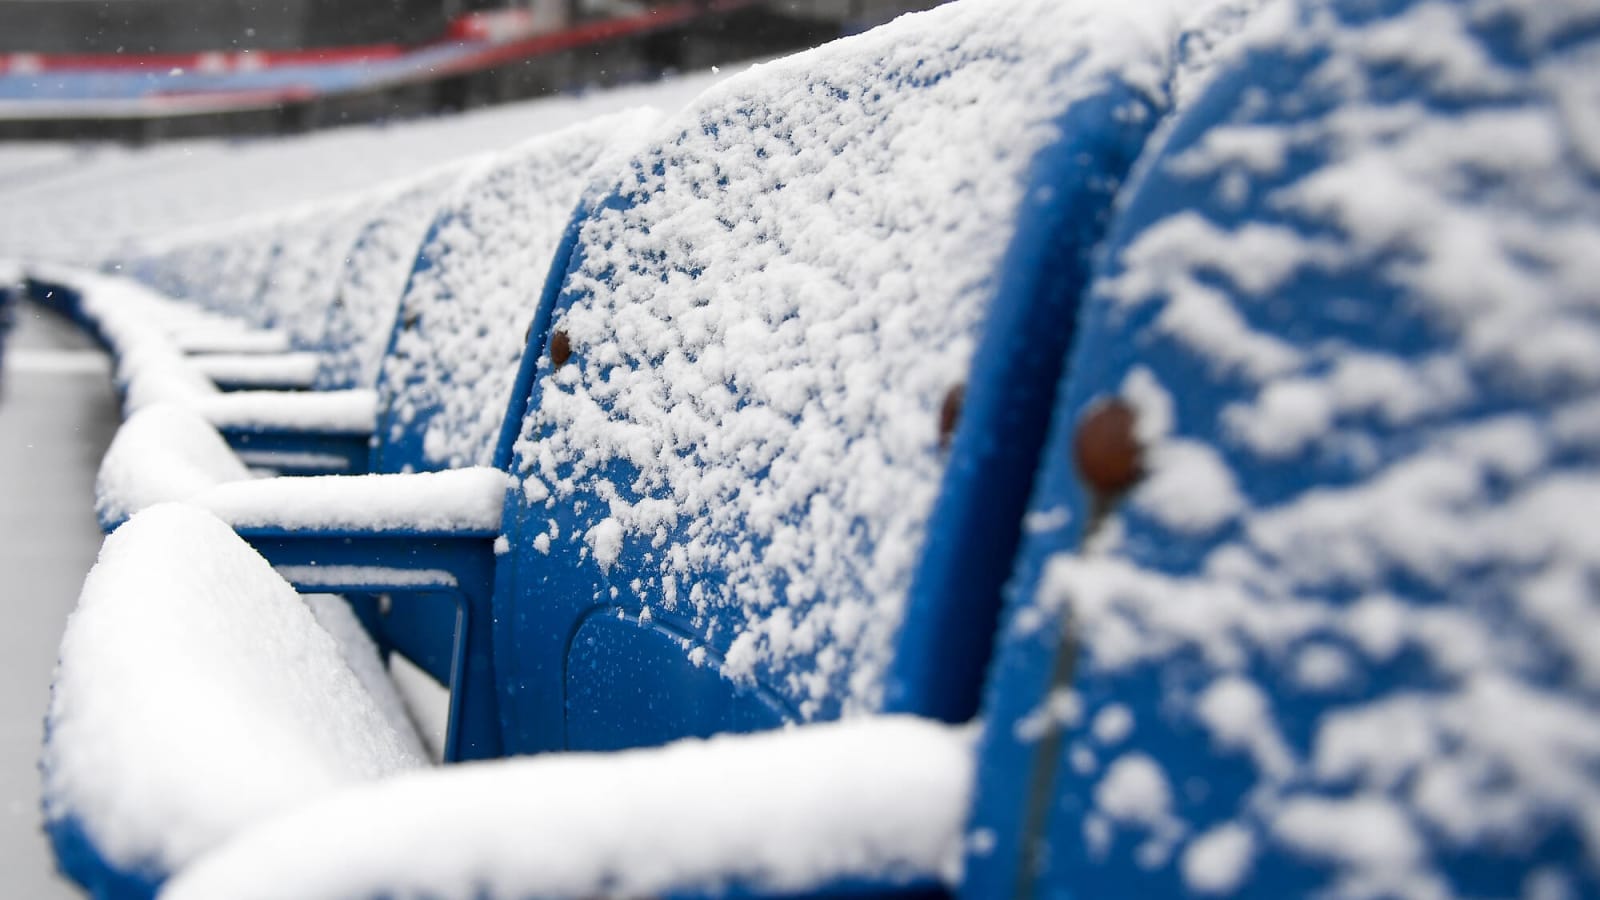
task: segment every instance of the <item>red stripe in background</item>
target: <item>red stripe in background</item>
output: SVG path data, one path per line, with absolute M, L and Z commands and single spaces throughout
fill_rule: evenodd
M 269 51 L 225 51 L 184 54 L 44 54 L 22 53 L 0 54 L 0 73 L 19 70 L 32 72 L 87 71 L 135 71 L 146 70 L 164 72 L 176 69 L 199 72 L 253 70 L 276 67 L 327 64 L 348 64 L 397 58 L 408 51 L 400 45 L 385 44 L 309 49 Z
M 651 29 L 682 23 L 705 13 L 726 12 L 753 5 L 754 0 L 714 0 L 708 3 L 686 2 L 655 8 L 634 16 L 599 21 L 546 33 L 496 42 L 489 39 L 495 30 L 482 14 L 467 14 L 451 22 L 443 39 L 416 47 L 382 44 L 276 51 L 219 51 L 178 54 L 46 54 L 24 53 L 0 54 L 0 71 L 40 72 L 83 71 L 157 71 L 214 72 L 247 71 L 288 66 L 337 65 L 396 59 L 414 51 L 451 43 L 485 45 L 484 52 L 449 66 L 452 73 L 513 61 L 520 58 L 610 40 Z

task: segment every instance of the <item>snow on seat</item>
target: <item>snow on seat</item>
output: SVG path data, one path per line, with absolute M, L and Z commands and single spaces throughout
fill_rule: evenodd
M 289 349 L 283 333 L 257 328 L 251 323 L 174 299 L 128 279 L 55 265 L 34 263 L 27 267 L 28 290 L 35 300 L 67 312 L 118 357 L 130 356 L 156 343 L 182 353 L 193 351 L 255 353 L 275 353 Z M 127 383 L 132 371 L 121 374 L 119 383 Z
M 661 115 L 655 109 L 639 108 L 596 118 L 532 140 L 501 155 L 460 188 L 430 224 L 415 258 L 377 381 L 380 398 L 374 472 L 426 471 L 495 463 L 497 443 L 553 259 L 561 253 L 563 235 L 582 194 L 603 173 L 615 171 Z
M 1180 36 L 1211 5 L 956 3 L 729 78 L 670 121 L 582 222 L 514 457 L 520 489 L 507 511 L 508 554 L 499 561 L 496 661 L 506 751 L 611 749 L 888 710 L 962 721 L 974 715 L 998 607 L 1090 251 L 1099 240 L 1115 189 L 1165 108 Z
M 190 497 L 221 484 L 251 479 L 251 473 L 211 424 L 181 405 L 159 402 L 138 411 L 120 426 L 99 468 L 96 479 L 96 513 L 104 531 L 111 532 L 139 510 L 163 502 Z M 159 448 L 160 454 L 153 457 L 140 452 L 140 448 Z
M 322 397 L 295 392 L 166 393 L 165 387 L 181 387 L 185 382 L 172 378 L 167 364 L 150 375 L 162 388 L 155 392 L 137 383 L 151 367 L 131 373 L 129 394 L 142 400 L 151 397 L 192 405 L 217 424 L 232 445 L 259 465 L 314 475 L 319 469 L 294 464 L 314 456 L 338 461 L 324 471 L 363 471 L 375 415 L 374 368 L 418 242 L 447 191 L 473 170 L 471 163 L 457 163 L 430 171 L 385 188 L 375 203 L 357 205 L 358 213 L 334 218 L 341 224 L 362 218 L 352 244 L 339 253 L 343 263 L 335 283 L 336 289 L 323 308 L 301 310 L 284 325 L 296 346 L 316 352 L 316 393 L 348 392 L 345 402 L 362 405 L 363 415 L 331 433 L 318 425 L 328 402 Z M 234 357 L 226 363 L 237 380 L 261 382 L 283 373 L 283 359 Z M 293 410 L 302 401 L 308 408 L 307 421 L 298 421 Z M 341 227 L 329 227 L 330 240 L 343 234 Z M 261 394 L 283 395 L 266 399 Z
M 53 689 L 42 764 L 47 829 L 63 869 L 99 897 L 147 897 L 166 875 L 247 825 L 356 782 L 387 776 L 424 765 L 425 756 L 372 646 L 338 598 L 302 599 L 223 523 L 199 510 L 169 504 L 150 508 L 107 539 L 65 632 Z
M 195 459 L 181 436 L 134 425 L 149 404 L 182 405 L 229 436 L 245 463 L 300 473 L 365 471 L 371 456 L 376 472 L 426 471 L 465 465 L 490 465 L 541 288 L 573 207 L 604 153 L 631 147 L 642 127 L 655 119 L 654 111 L 637 110 L 597 118 L 532 140 L 480 163 L 461 177 L 412 251 L 414 271 L 404 285 L 405 317 L 394 325 L 379 390 L 357 389 L 294 393 L 261 391 L 217 392 L 200 375 L 203 370 L 168 347 L 154 347 L 126 365 L 138 367 L 125 404 L 132 414 L 103 461 L 96 492 L 103 526 L 111 528 L 142 505 L 192 496 L 173 489 L 207 481 L 207 472 L 182 473 Z M 450 452 L 425 453 L 425 445 L 450 448 Z M 139 483 L 147 471 L 153 484 Z
M 913 719 L 889 717 L 816 725 L 774 733 L 718 737 L 614 754 L 567 754 L 471 764 L 390 779 L 331 795 L 253 827 L 179 874 L 161 896 L 173 898 L 420 896 L 553 897 L 721 895 L 732 889 L 791 896 L 843 884 L 870 885 L 879 895 L 900 888 L 937 886 L 958 864 L 972 760 L 969 730 Z
M 283 263 L 277 253 L 278 229 L 283 222 L 310 218 L 310 212 L 297 210 L 285 214 L 252 217 L 220 227 L 211 226 L 198 233 L 186 230 L 142 244 L 105 268 L 135 279 L 166 296 L 262 326 L 267 320 L 258 300 L 272 265 Z
M 1089 299 L 1032 515 L 1034 522 L 993 683 L 969 895 L 1228 896 L 1592 896 L 1600 891 L 1600 609 L 1600 528 L 1590 510 L 1600 498 L 1600 322 L 1593 291 L 1600 213 L 1594 133 L 1600 14 L 1593 6 L 1509 0 L 1477 4 L 1343 0 L 1287 5 L 1262 21 L 1249 54 L 1196 102 L 1128 195 L 1109 242 L 1108 263 Z
M 187 356 L 185 362 L 200 374 L 223 389 L 277 390 L 281 391 L 313 388 L 322 367 L 322 361 L 319 355 L 307 352 L 262 354 L 257 352 L 236 353 L 208 353 Z
M 316 384 L 319 389 L 374 388 L 382 355 L 395 321 L 396 313 L 421 242 L 436 214 L 464 182 L 478 182 L 483 166 L 492 163 L 493 155 L 485 154 L 471 160 L 443 167 L 416 179 L 379 206 L 358 233 L 345 258 L 336 293 L 324 309 L 317 345 L 325 359 Z

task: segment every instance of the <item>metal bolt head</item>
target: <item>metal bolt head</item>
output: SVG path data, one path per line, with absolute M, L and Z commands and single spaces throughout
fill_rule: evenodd
M 1124 401 L 1117 398 L 1103 398 L 1091 404 L 1079 419 L 1073 442 L 1074 460 L 1080 476 L 1091 491 L 1102 497 L 1112 497 L 1122 494 L 1136 484 L 1144 474 L 1143 451 L 1137 438 L 1135 411 Z
M 555 329 L 552 334 L 549 346 L 549 354 L 552 365 L 555 370 L 562 368 L 571 357 L 571 342 L 567 333 L 561 329 Z
M 948 449 L 961 416 L 964 404 L 965 383 L 958 383 L 950 388 L 942 403 L 939 419 L 939 444 L 942 449 Z

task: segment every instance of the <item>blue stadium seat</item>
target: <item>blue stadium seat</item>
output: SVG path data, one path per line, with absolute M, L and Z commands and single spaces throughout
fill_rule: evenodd
M 496 459 L 508 460 L 516 482 L 507 494 L 499 469 L 230 483 L 193 498 L 243 535 L 297 590 L 393 595 L 387 616 L 427 646 L 398 647 L 453 688 L 447 758 L 458 760 L 553 749 L 608 749 L 887 711 L 964 723 L 976 713 L 995 620 L 1086 272 L 1121 181 L 1169 104 L 1179 26 L 1096 6 L 1065 11 L 1048 0 L 1009 0 L 1003 17 L 991 5 L 957 4 L 758 69 L 720 85 L 666 125 L 576 217 L 535 316 Z M 453 490 L 453 514 L 436 514 L 428 492 L 440 484 Z
M 429 623 L 465 615 L 465 627 L 406 627 L 407 633 L 454 640 L 424 658 L 468 660 L 454 678 L 453 752 L 470 757 L 555 749 L 610 749 L 883 709 L 963 721 L 975 713 L 995 615 L 1085 268 L 1118 184 L 1168 100 L 1118 75 L 1166 67 L 1166 47 L 1128 48 L 1129 23 L 1116 15 L 1055 22 L 1054 6 L 1022 3 L 1016 21 L 998 28 L 964 7 L 776 64 L 717 90 L 661 131 L 650 151 L 629 163 L 619 186 L 581 212 L 523 360 L 527 415 L 501 445 L 519 482 L 507 507 L 493 586 L 483 581 L 487 541 L 464 534 L 462 571 L 452 571 L 463 606 L 435 605 Z M 296 566 L 409 566 L 405 545 L 234 522 L 271 560 Z M 1015 105 L 972 106 L 969 91 L 1006 83 Z M 606 402 L 630 374 L 650 410 Z M 729 369 L 727 359 L 781 328 L 783 342 Z M 1099 39 L 1118 49 L 1116 61 L 1076 55 L 1077 41 Z M 466 649 L 494 622 L 494 657 Z M 717 495 L 675 496 L 686 473 Z M 385 591 L 380 581 L 300 588 Z M 809 521 L 836 533 L 803 535 L 816 547 L 794 545 Z M 952 22 L 974 36 L 946 49 Z M 755 518 L 734 511 L 765 491 Z M 677 447 L 638 448 L 670 437 L 682 426 Z M 651 455 L 674 470 L 638 470 Z M 669 402 L 654 391 L 695 391 Z M 1027 193 L 1030 176 L 1050 188 Z M 974 206 L 947 203 L 952 190 Z
M 1283 8 L 1253 31 L 1250 53 L 1203 92 L 1129 189 L 1079 328 L 993 673 L 965 896 L 1594 896 L 1599 889 L 1600 701 L 1594 626 L 1600 551 L 1588 505 L 1600 481 L 1600 319 L 1584 278 L 1600 227 L 1600 188 L 1577 96 L 1591 97 L 1600 21 L 1594 8 L 1345 0 Z
M 1185 100 L 1119 199 L 1081 309 L 1075 305 L 1117 182 L 1168 99 L 1112 77 L 1036 121 L 1067 123 L 1023 160 L 986 158 L 983 141 L 1036 132 L 973 128 L 1007 112 L 962 94 L 991 78 L 1028 97 L 1027 54 L 994 44 L 997 21 L 1044 45 L 1094 71 L 1046 21 L 1094 48 L 1116 45 L 1112 18 L 1066 23 L 1057 4 L 959 5 L 735 79 L 689 109 L 578 215 L 539 308 L 498 451 L 517 478 L 501 526 L 436 526 L 419 515 L 393 528 L 231 523 L 309 588 L 453 590 L 455 698 L 455 754 L 634 747 L 689 736 L 891 711 L 959 721 L 972 716 L 990 644 L 974 805 L 960 890 L 967 896 L 1595 895 L 1599 884 L 1600 666 L 1593 601 L 1600 551 L 1589 510 L 1600 497 L 1600 326 L 1591 287 L 1600 198 L 1589 110 L 1600 15 L 1579 5 L 1322 0 L 1275 4 L 1251 25 L 1243 57 L 1171 86 Z M 334 821 L 354 835 L 390 825 L 403 859 L 370 842 L 337 894 L 553 894 L 558 865 L 507 876 L 528 848 L 484 823 L 527 822 L 552 835 L 590 807 L 560 784 L 611 797 L 620 772 L 663 788 L 713 762 L 839 746 L 802 729 L 604 760 L 555 755 L 408 777 L 314 800 L 281 819 L 230 822 L 240 838 L 197 858 L 189 896 L 211 896 L 277 868 L 307 884 L 345 860 L 317 828 Z M 171 870 L 123 870 L 66 805 L 54 820 L 81 859 L 147 893 Z M 691 853 L 689 881 L 654 884 L 638 893 L 779 891 Z M 208 518 L 168 507 L 120 544 L 110 565 L 148 566 L 135 542 L 168 524 L 235 540 Z M 570 893 L 626 892 L 641 860 L 605 832 L 608 861 Z M 931 885 L 903 877 L 833 885 L 842 894 Z M 928 139 L 927 123 L 948 123 L 976 148 Z M 989 622 L 1008 571 L 1012 584 L 997 639 Z M 750 831 L 765 833 L 786 811 L 761 804 Z M 263 569 L 251 588 L 282 595 L 283 583 Z M 419 481 L 337 480 L 338 491 Z M 949 750 L 947 731 L 915 739 Z
M 362 221 L 348 249 L 331 257 L 337 263 L 331 296 L 325 291 L 265 291 L 261 301 L 277 316 L 270 324 L 287 331 L 297 348 L 314 351 L 321 359 L 312 387 L 322 390 L 374 390 L 385 338 L 393 327 L 401 293 L 425 230 L 443 202 L 465 177 L 461 163 L 420 175 L 355 217 Z M 371 422 L 365 422 L 359 432 L 296 428 L 286 422 L 224 425 L 218 430 L 246 458 L 258 464 L 304 474 L 327 472 L 358 473 L 364 471 L 370 454 Z M 295 466 L 292 461 L 307 454 L 341 458 L 337 468 Z M 337 241 L 345 232 L 337 226 L 329 228 L 329 239 Z M 274 272 L 274 277 L 288 280 L 290 272 Z M 311 264 L 325 271 L 326 261 Z M 267 301 L 277 297 L 276 307 Z
M 485 160 L 460 176 L 440 210 L 411 253 L 413 270 L 404 284 L 390 283 L 395 299 L 346 303 L 329 317 L 330 329 L 350 337 L 350 347 L 324 355 L 323 376 L 342 366 L 355 381 L 368 382 L 367 370 L 380 364 L 388 370 L 371 376 L 379 390 L 328 390 L 290 395 L 262 392 L 177 398 L 220 429 L 247 463 L 297 474 L 426 471 L 460 465 L 465 451 L 475 463 L 488 464 L 546 267 L 592 167 L 606 148 L 626 144 L 654 114 L 642 109 L 603 117 L 541 137 Z M 128 498 L 183 499 L 180 495 L 120 489 L 107 470 L 138 476 L 124 462 L 128 443 L 137 444 L 140 457 L 177 443 L 152 429 L 134 425 L 120 434 L 102 471 L 101 521 L 109 530 L 136 508 Z M 352 271 L 377 258 L 379 275 L 351 276 L 363 296 L 376 294 L 394 279 L 388 252 L 401 245 L 389 215 L 348 265 Z M 476 442 L 445 458 L 426 455 L 423 438 L 446 422 L 448 434 L 472 435 L 442 443 Z M 129 405 L 149 405 L 140 392 L 167 399 L 146 369 L 133 373 Z M 190 376 L 193 358 L 161 362 Z M 408 312 L 398 321 L 392 308 L 402 305 Z M 386 352 L 374 336 L 385 335 Z M 384 331 L 378 320 L 394 322 Z
M 1168 100 L 1125 76 L 1165 62 L 1165 48 L 1128 51 L 1129 21 L 1022 2 L 1005 22 L 973 5 L 959 6 L 775 63 L 724 84 L 678 117 L 581 221 L 511 461 L 519 485 L 508 505 L 494 610 L 500 628 L 495 663 L 507 752 L 615 749 L 890 709 L 963 722 L 974 714 L 998 605 L 1090 250 L 1098 240 L 1114 192 Z M 1082 55 L 1096 38 L 1119 59 Z M 1030 176 L 1051 187 L 1027 193 Z

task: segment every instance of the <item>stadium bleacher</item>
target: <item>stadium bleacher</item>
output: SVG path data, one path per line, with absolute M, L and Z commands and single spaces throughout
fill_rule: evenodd
M 1600 710 L 1595 603 L 1600 547 L 1588 508 L 1600 484 L 1600 329 L 1592 294 L 1600 211 L 1593 123 L 1600 12 L 1534 0 L 1149 0 L 1122 4 L 963 0 L 729 77 L 674 113 L 622 112 L 368 191 L 205 233 L 193 231 L 62 265 L 26 265 L 30 298 L 67 309 L 116 355 L 127 418 L 101 469 L 99 512 L 109 534 L 63 642 L 43 761 L 48 826 L 62 867 L 96 896 L 1189 896 L 1585 896 L 1600 891 Z M 229 404 L 314 432 L 353 422 L 337 475 L 293 476 L 316 443 L 251 449 Z M 400 657 L 449 690 L 443 747 L 418 734 L 419 702 L 390 681 Z M 222 391 L 210 376 L 310 359 L 314 374 L 278 391 Z

